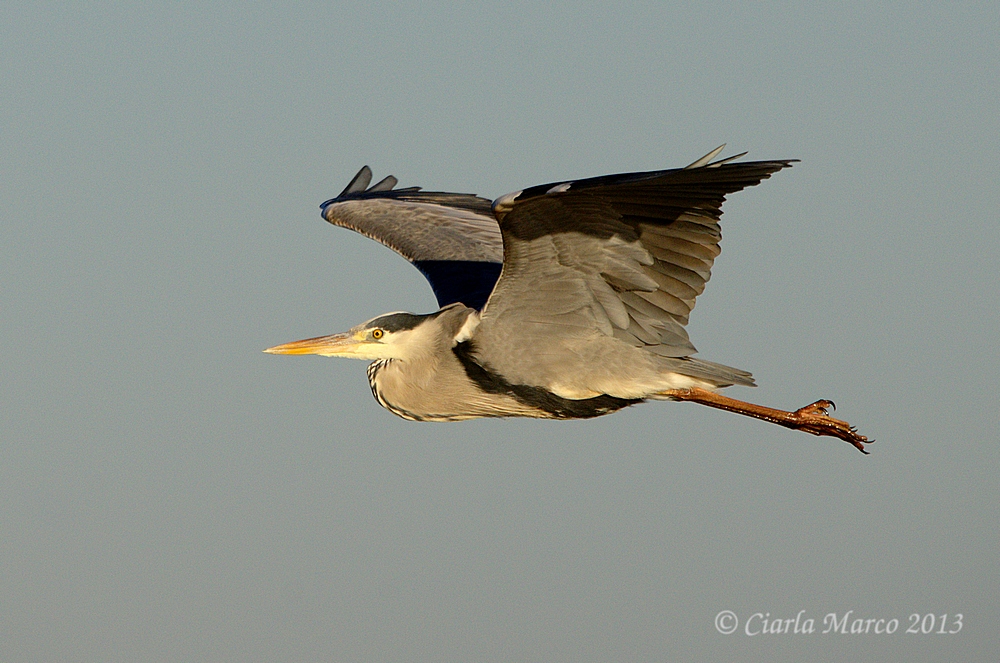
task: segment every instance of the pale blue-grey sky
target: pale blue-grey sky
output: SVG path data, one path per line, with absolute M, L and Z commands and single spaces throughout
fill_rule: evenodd
M 0 338 L 3 342 L 0 421 L 0 659 L 7 661 L 360 661 L 993 660 L 1000 647 L 998 352 L 1000 11 L 994 3 L 608 3 L 448 3 L 237 5 L 229 3 L 21 3 L 0 9 L 0 201 Z M 317 204 L 339 192 L 362 164 L 411 186 L 496 196 L 539 182 L 685 165 L 722 142 L 757 159 L 798 158 L 802 162 L 726 202 L 723 252 L 689 326 L 702 357 L 752 370 L 761 386 L 729 394 L 792 409 L 824 396 L 876 442 L 867 458 L 848 446 L 690 404 L 650 403 L 586 423 L 504 420 L 422 425 L 395 418 L 372 400 L 361 361 L 265 356 L 268 345 L 341 330 L 388 310 L 432 311 L 435 300 L 418 272 L 382 246 L 321 221 Z M 745 634 L 753 613 L 793 619 L 801 610 L 822 631 L 826 614 L 901 622 L 894 635 Z M 935 615 L 935 634 L 905 634 L 914 616 Z M 736 634 L 719 634 L 714 618 L 727 609 L 740 620 Z

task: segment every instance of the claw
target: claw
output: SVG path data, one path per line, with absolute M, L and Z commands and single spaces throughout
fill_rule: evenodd
M 857 428 L 846 422 L 835 419 L 830 416 L 827 408 L 837 408 L 832 401 L 822 399 L 793 412 L 801 422 L 801 426 L 790 426 L 817 435 L 830 435 L 844 440 L 865 454 L 869 453 L 863 446 L 870 443 L 868 439 L 857 432 Z

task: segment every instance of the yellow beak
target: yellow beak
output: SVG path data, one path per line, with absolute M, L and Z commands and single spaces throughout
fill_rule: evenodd
M 360 344 L 359 340 L 350 332 L 306 339 L 275 346 L 264 350 L 264 352 L 272 354 L 299 355 L 313 354 L 327 356 L 356 356 L 357 349 Z

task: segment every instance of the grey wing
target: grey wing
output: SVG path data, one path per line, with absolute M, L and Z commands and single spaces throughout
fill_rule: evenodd
M 685 329 L 690 313 L 710 276 L 715 257 L 719 254 L 721 206 L 726 195 L 756 184 L 792 162 L 774 161 L 729 164 L 730 159 L 710 164 L 703 159 L 685 169 L 615 175 L 539 186 L 504 196 L 493 203 L 504 240 L 505 260 L 502 275 L 486 305 L 476 337 L 481 361 L 526 383 L 572 390 L 559 382 L 566 379 L 567 367 L 575 364 L 588 373 L 600 372 L 608 362 L 621 364 L 613 370 L 641 372 L 649 366 L 632 365 L 636 357 L 687 358 L 696 352 Z M 720 382 L 752 384 L 749 373 L 692 359 L 684 365 L 689 374 L 703 373 Z M 639 355 L 625 348 L 639 348 L 646 351 Z
M 365 165 L 341 194 L 321 204 L 323 218 L 332 224 L 359 232 L 389 247 L 414 264 L 428 279 L 441 307 L 460 301 L 471 307 L 481 309 L 498 278 L 502 261 L 502 237 L 489 201 L 476 195 L 422 191 L 418 186 L 394 190 L 397 180 L 391 176 L 370 187 L 371 170 Z

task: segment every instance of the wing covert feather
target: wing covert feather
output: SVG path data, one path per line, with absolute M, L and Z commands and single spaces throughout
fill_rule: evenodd
M 394 189 L 397 179 L 391 175 L 365 190 L 373 177 L 366 165 L 338 197 L 321 204 L 323 218 L 334 225 L 356 231 L 389 247 L 414 264 L 429 281 L 441 307 L 459 301 L 474 308 L 482 308 L 498 277 L 503 256 L 502 237 L 488 200 L 473 195 L 422 191 L 417 187 Z
M 560 383 L 573 365 L 584 382 L 599 383 L 600 363 L 633 360 L 634 354 L 617 355 L 619 348 L 646 349 L 649 357 L 684 358 L 696 353 L 684 327 L 709 278 L 715 258 L 719 255 L 721 206 L 726 195 L 756 184 L 791 164 L 789 160 L 729 164 L 719 162 L 686 169 L 616 175 L 537 186 L 499 198 L 493 205 L 504 241 L 504 268 L 484 311 L 476 335 L 481 341 L 478 355 L 486 365 L 531 384 L 575 390 Z M 540 356 L 564 366 L 558 373 L 541 365 Z M 522 357 L 528 348 L 535 363 Z

